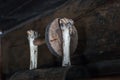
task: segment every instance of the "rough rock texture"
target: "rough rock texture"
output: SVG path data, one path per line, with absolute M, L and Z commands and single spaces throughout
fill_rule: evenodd
M 49 69 L 45 70 L 46 69 L 34 70 L 28 71 L 16 73 L 9 79 L 11 80 L 57 80 L 55 79 L 60 80 L 64 80 L 65 76 L 65 74 L 67 70 L 63 69 L 60 70 L 59 67 L 58 69 L 54 69 L 53 71 L 53 69 Z
M 88 79 L 91 80 L 119 80 L 120 78 L 120 77 L 114 76 L 116 77 L 108 77 L 100 78 Z
M 109 70 L 114 72 L 111 74 L 115 73 L 114 70 L 115 68 L 115 71 L 119 71 L 118 73 L 120 73 L 119 66 L 120 56 L 120 28 L 120 0 L 71 0 L 60 8 L 59 8 L 55 11 L 54 12 L 43 17 L 34 18 L 32 19 L 28 22 L 23 22 L 27 24 L 21 25 L 22 27 L 15 30 L 11 32 L 5 34 L 2 39 L 2 46 L 3 66 L 3 73 L 6 75 L 12 74 L 15 72 L 23 70 L 28 70 L 29 66 L 29 48 L 26 31 L 29 29 L 33 29 L 37 31 L 41 34 L 42 34 L 41 37 L 44 37 L 45 29 L 48 24 L 54 19 L 58 17 L 65 17 L 73 19 L 75 22 L 76 27 L 78 31 L 79 41 L 78 40 L 79 43 L 76 51 L 74 55 L 71 57 L 73 66 L 74 65 L 84 65 L 90 67 L 88 66 L 95 68 L 94 74 L 98 74 L 103 73 L 105 69 L 105 73 L 110 73 Z M 52 55 L 48 49 L 46 45 L 44 45 L 39 47 L 38 66 L 38 68 L 47 67 L 51 67 L 60 66 L 61 64 L 60 60 Z
M 14 74 L 10 79 L 11 80 L 76 80 L 83 79 L 88 76 L 87 75 L 87 74 L 85 70 L 87 70 L 85 68 L 77 67 L 70 67 L 66 68 L 56 68 L 42 69 L 33 70 L 29 71 L 19 72 Z M 74 76 L 73 74 L 74 72 Z
M 27 20 L 37 16 L 37 15 L 41 16 L 45 16 L 44 15 L 49 13 L 53 11 L 63 4 L 69 0 L 9 0 L 11 1 L 7 0 L 1 0 L 0 3 L 0 30 L 6 31 L 7 30 L 11 28 L 15 28 L 15 26 L 22 23 Z
M 106 76 L 100 77 L 102 76 L 98 77 L 90 77 L 89 72 L 88 74 L 88 69 L 84 67 L 76 66 L 72 66 L 74 67 L 63 68 L 59 68 L 61 67 L 57 68 L 42 69 L 30 70 L 16 72 L 14 75 L 13 74 L 9 80 L 119 80 L 120 78 L 119 76 L 112 75 L 110 76 Z

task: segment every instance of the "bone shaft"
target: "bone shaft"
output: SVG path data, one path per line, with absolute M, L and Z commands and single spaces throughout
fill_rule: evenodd
M 38 68 L 37 67 L 37 62 L 38 50 L 38 46 L 36 45 L 34 45 L 34 39 L 39 36 L 37 34 L 35 35 L 33 31 L 32 33 L 28 34 L 29 43 L 30 49 L 30 70 Z M 29 32 L 28 31 L 28 33 L 29 33 Z
M 0 37 L 0 80 L 2 80 L 2 53 L 1 46 L 2 48 L 1 44 L 2 46 L 1 41 L 1 35 Z
M 34 58 L 35 61 L 34 65 L 36 70 L 37 67 L 37 60 L 38 56 L 37 58 L 38 54 L 37 51 L 38 53 L 38 47 L 36 45 L 34 53 L 34 57 L 35 59 Z
M 63 61 L 62 66 L 71 66 L 70 57 L 70 38 L 69 29 L 67 29 L 63 31 Z
M 33 40 L 32 39 L 28 40 L 30 41 L 30 70 L 36 68 L 34 67 L 35 61 L 35 57 L 34 52 L 35 46 L 33 44 Z

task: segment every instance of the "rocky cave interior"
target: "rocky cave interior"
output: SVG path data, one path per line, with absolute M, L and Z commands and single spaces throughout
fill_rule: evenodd
M 118 80 L 120 79 L 119 74 L 120 76 L 120 0 L 0 0 L 0 29 L 3 33 L 0 37 L 1 42 L 0 45 L 0 80 Z M 52 54 L 51 53 L 45 43 L 44 45 L 38 47 L 38 68 L 34 70 L 30 71 L 29 68 L 29 61 L 30 57 L 29 46 L 26 31 L 30 29 L 32 29 L 40 33 L 43 38 L 45 37 L 45 30 L 46 28 L 50 23 L 52 21 L 56 18 L 64 18 L 62 17 L 66 17 L 74 20 L 74 23 L 76 28 L 78 32 L 78 43 L 77 48 L 73 55 L 71 57 L 72 68 L 62 68 L 61 66 L 61 62 L 57 57 Z

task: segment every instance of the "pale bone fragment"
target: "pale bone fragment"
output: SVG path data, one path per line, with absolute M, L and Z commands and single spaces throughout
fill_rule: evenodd
M 37 68 L 37 64 L 38 52 L 38 46 L 37 45 L 33 45 L 35 44 L 33 43 L 35 39 L 39 36 L 38 32 L 36 32 L 32 30 L 29 30 L 27 31 L 29 43 L 30 49 L 30 70 L 35 69 Z

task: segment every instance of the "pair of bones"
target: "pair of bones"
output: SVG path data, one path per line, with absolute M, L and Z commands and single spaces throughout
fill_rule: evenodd
M 63 57 L 62 66 L 64 67 L 68 66 L 71 66 L 70 55 L 70 45 L 71 35 L 73 32 L 73 30 L 72 30 L 74 26 L 74 23 L 72 19 L 63 18 L 59 20 L 59 24 L 61 25 L 59 25 L 62 32 L 63 44 L 62 42 L 63 47 L 62 45 L 63 51 Z M 36 69 L 37 67 L 37 63 L 38 49 L 38 45 L 40 45 L 46 42 L 42 40 L 41 41 L 39 40 L 35 42 L 35 39 L 39 37 L 39 36 L 38 32 L 36 32 L 32 30 L 29 30 L 27 31 L 29 43 L 30 49 L 30 71 L 32 69 Z

